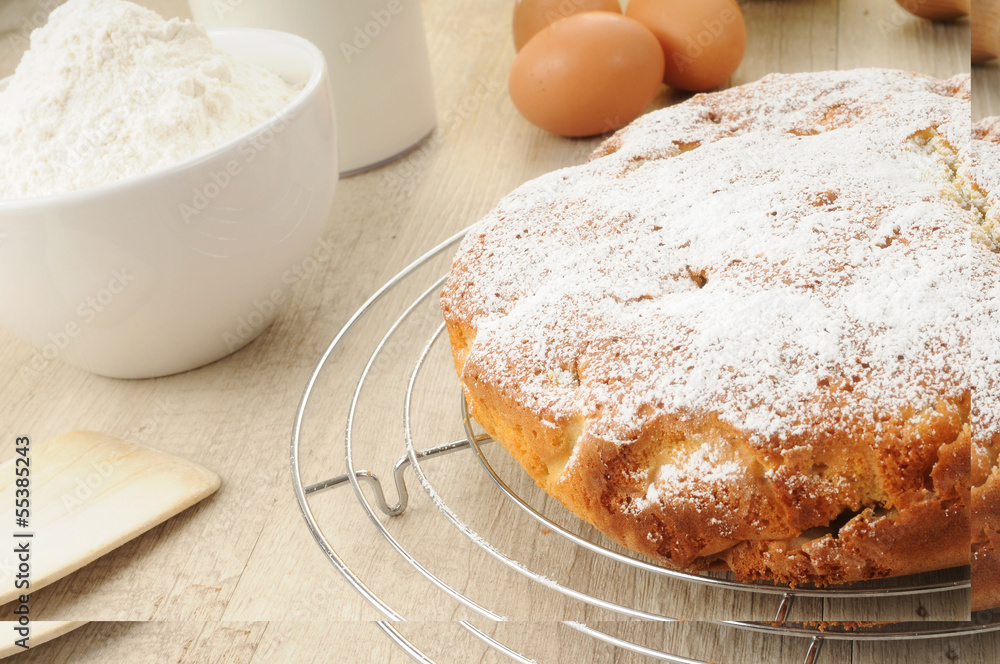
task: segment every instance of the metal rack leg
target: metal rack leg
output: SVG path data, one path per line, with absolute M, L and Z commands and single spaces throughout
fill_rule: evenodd
M 380 510 L 388 516 L 399 516 L 404 513 L 408 505 L 408 492 L 405 482 L 405 470 L 412 463 L 409 455 L 404 455 L 397 460 L 394 466 L 393 474 L 396 491 L 399 498 L 397 503 L 391 507 L 387 502 L 381 481 L 375 473 L 365 470 L 358 470 L 355 474 L 359 480 L 364 480 L 373 490 L 377 504 Z M 464 439 L 416 452 L 418 459 L 432 458 L 446 455 L 459 451 L 471 448 L 469 441 Z M 338 487 L 349 483 L 349 475 L 345 473 L 330 479 L 306 486 L 303 490 L 306 496 Z M 478 443 L 488 443 L 492 440 L 488 435 L 482 434 L 476 437 Z
M 790 611 L 794 602 L 795 596 L 790 594 L 784 594 L 779 605 L 774 622 L 783 622 L 787 620 Z
M 803 664 L 815 664 L 818 662 L 824 640 L 820 637 L 814 637 L 811 642 Z

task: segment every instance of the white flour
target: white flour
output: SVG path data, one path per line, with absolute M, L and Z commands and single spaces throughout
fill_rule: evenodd
M 0 92 L 0 200 L 33 197 L 84 189 L 152 171 L 209 150 L 261 124 L 284 108 L 299 91 L 276 75 L 215 49 L 200 25 L 177 19 L 166 21 L 156 13 L 123 0 L 71 0 L 51 13 L 48 24 L 31 34 L 31 45 L 6 89 Z

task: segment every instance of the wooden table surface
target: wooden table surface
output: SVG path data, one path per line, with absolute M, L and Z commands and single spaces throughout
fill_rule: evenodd
M 532 127 L 516 113 L 506 92 L 506 75 L 514 55 L 509 32 L 510 0 L 423 0 L 441 124 L 426 146 L 390 166 L 341 181 L 326 238 L 335 249 L 333 258 L 312 264 L 276 323 L 248 347 L 221 362 L 184 374 L 145 382 L 102 379 L 55 361 L 40 371 L 25 371 L 36 351 L 0 330 L 0 441 L 29 434 L 36 442 L 79 428 L 103 431 L 196 461 L 219 473 L 224 484 L 216 495 L 66 578 L 32 595 L 34 619 L 95 621 L 20 656 L 22 661 L 54 663 L 157 662 L 410 662 L 370 621 L 380 617 L 331 566 L 305 527 L 292 491 L 287 455 L 292 422 L 307 379 L 331 339 L 372 292 L 422 253 L 483 216 L 499 198 L 529 178 L 584 160 L 600 139 L 564 140 Z M 800 662 L 806 642 L 758 635 L 695 622 L 678 624 L 614 623 L 615 614 L 575 603 L 497 564 L 446 523 L 409 475 L 414 497 L 405 517 L 379 521 L 446 581 L 514 621 L 493 625 L 440 594 L 391 551 L 346 487 L 313 498 L 317 516 L 345 559 L 404 615 L 416 619 L 400 630 L 439 662 L 506 661 L 452 621 L 466 618 L 543 662 L 649 662 L 592 641 L 550 621 L 565 619 L 605 623 L 607 631 L 693 657 L 724 662 Z M 732 84 L 753 81 L 767 73 L 875 66 L 908 69 L 942 77 L 970 71 L 968 21 L 936 25 L 910 16 L 890 0 L 753 0 L 744 6 L 749 34 L 747 55 Z M 435 461 L 427 475 L 474 526 L 567 583 L 607 597 L 697 619 L 773 617 L 778 600 L 614 574 L 551 537 L 496 497 L 496 491 L 467 455 Z M 346 355 L 323 379 L 308 424 L 303 463 L 307 483 L 343 472 L 344 406 L 355 384 L 345 379 L 418 286 L 407 283 L 402 298 L 371 314 Z M 415 336 L 389 348 L 389 361 L 374 377 L 373 395 L 358 421 L 367 443 L 360 460 L 385 477 L 404 446 L 394 419 L 402 412 L 401 387 L 418 349 Z M 907 643 L 827 643 L 821 662 L 831 664 L 936 661 L 985 663 L 999 640 L 980 637 Z M 872 603 L 802 600 L 794 608 L 797 619 L 922 620 L 960 615 L 966 595 Z M 437 347 L 417 403 L 419 446 L 462 434 L 456 417 L 457 388 Z M 166 15 L 188 15 L 182 0 L 146 2 Z M 0 77 L 9 72 L 19 54 L 9 43 L 0 47 Z M 521 474 L 492 457 L 518 488 L 531 491 Z M 418 311 L 418 324 L 430 329 L 437 321 L 431 305 Z M 983 95 L 976 109 L 998 112 L 1000 105 Z M 995 70 L 977 71 L 977 80 L 993 85 Z M 666 90 L 654 104 L 662 106 L 677 99 Z M 444 270 L 446 253 L 432 269 Z
M 977 65 L 972 68 L 973 98 L 973 120 L 977 120 L 991 116 L 1000 115 L 1000 61 L 994 60 L 987 63 Z

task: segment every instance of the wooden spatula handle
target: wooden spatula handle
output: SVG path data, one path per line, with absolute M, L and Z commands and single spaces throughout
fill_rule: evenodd
M 953 20 L 970 14 L 970 0 L 897 0 L 898 4 L 913 15 L 932 20 Z
M 1000 0 L 972 0 L 971 52 L 972 62 L 981 62 L 1000 57 Z

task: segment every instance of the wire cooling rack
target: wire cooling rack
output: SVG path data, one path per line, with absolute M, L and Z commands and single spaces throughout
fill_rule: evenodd
M 967 569 L 831 588 L 791 587 L 766 582 L 740 583 L 721 573 L 696 574 L 670 570 L 620 549 L 595 531 L 575 528 L 522 481 L 524 475 L 497 470 L 507 456 L 487 454 L 491 441 L 472 420 L 453 375 L 449 387 L 427 388 L 422 383 L 425 373 L 446 374 L 452 369 L 445 349 L 448 342 L 436 303 L 454 249 L 464 236 L 463 231 L 434 248 L 390 280 L 354 314 L 325 351 L 308 382 L 297 413 L 291 442 L 290 461 L 295 494 L 311 535 L 340 574 L 383 617 L 376 625 L 413 660 L 433 664 L 434 660 L 401 633 L 394 621 L 407 619 L 348 564 L 327 532 L 333 525 L 328 509 L 314 509 L 333 489 L 351 487 L 358 506 L 409 572 L 422 578 L 457 606 L 488 620 L 505 620 L 500 610 L 490 607 L 495 597 L 474 597 L 433 569 L 444 551 L 414 553 L 389 523 L 406 514 L 411 504 L 406 478 L 409 469 L 441 517 L 436 528 L 451 527 L 504 573 L 526 579 L 538 588 L 615 618 L 673 622 L 691 616 L 666 614 L 663 610 L 599 593 L 547 575 L 521 551 L 512 552 L 492 540 L 483 528 L 469 523 L 443 486 L 471 486 L 474 492 L 491 483 L 499 509 L 517 511 L 537 526 L 522 533 L 526 540 L 537 533 L 556 534 L 566 545 L 598 562 L 603 574 L 672 584 L 723 593 L 747 593 L 776 599 L 773 618 L 766 620 L 723 619 L 711 621 L 726 630 L 763 633 L 777 637 L 802 637 L 804 664 L 817 664 L 824 643 L 831 640 L 894 640 L 968 636 L 1000 629 L 1000 622 L 985 614 L 967 621 L 851 623 L 792 620 L 793 605 L 801 598 L 877 601 L 887 598 L 944 596 L 968 592 Z M 323 381 L 336 383 L 344 420 L 344 472 L 337 473 L 330 459 L 316 452 L 336 444 L 327 434 L 333 423 L 305 426 L 306 415 L 323 397 Z M 628 640 L 582 621 L 564 620 L 561 627 L 617 649 L 656 661 L 692 664 L 706 663 Z M 428 404 L 450 399 L 461 435 L 418 446 L 420 423 Z M 387 441 L 362 431 L 360 413 L 366 408 L 386 409 L 392 392 L 402 404 L 402 417 Z M 476 639 L 515 662 L 532 662 L 518 648 L 501 642 L 467 619 L 456 623 Z M 364 464 L 391 465 L 396 501 L 388 499 L 382 480 Z M 446 483 L 432 471 L 447 456 L 461 456 L 460 472 L 448 471 Z M 366 456 L 367 447 L 377 447 L 382 457 Z M 307 483 L 302 479 L 306 469 L 309 476 L 327 478 Z

